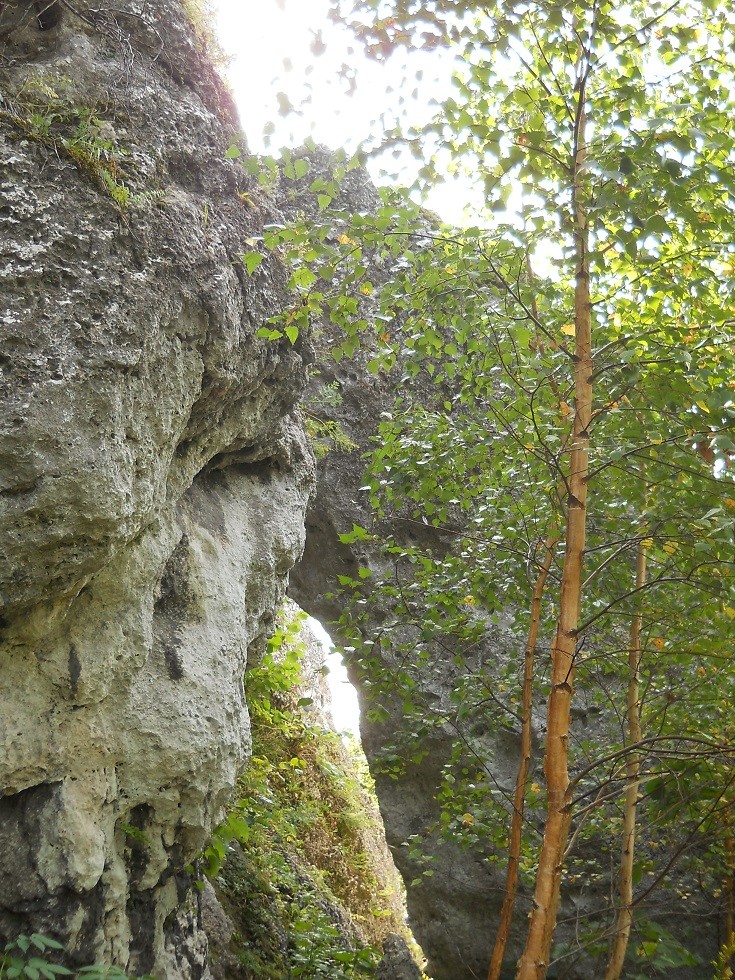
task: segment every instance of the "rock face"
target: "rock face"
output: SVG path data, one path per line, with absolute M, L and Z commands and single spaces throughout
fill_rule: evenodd
M 62 940 L 69 966 L 100 960 L 168 980 L 192 980 L 209 974 L 200 896 L 188 871 L 221 815 L 248 752 L 249 724 L 242 684 L 244 667 L 261 652 L 284 592 L 286 575 L 302 551 L 305 513 L 314 477 L 313 459 L 296 407 L 305 385 L 305 346 L 261 341 L 257 331 L 282 303 L 287 272 L 272 255 L 248 276 L 238 256 L 255 246 L 264 223 L 280 220 L 274 201 L 240 166 L 225 159 L 238 124 L 179 0 L 119 0 L 114 4 L 17 1 L 0 6 L 0 515 L 0 944 L 33 930 Z M 354 576 L 361 564 L 382 576 L 386 562 L 375 543 L 342 544 L 338 535 L 371 519 L 360 491 L 364 461 L 381 412 L 392 404 L 396 380 L 369 374 L 362 351 L 350 363 L 332 364 L 327 326 L 316 335 L 320 364 L 309 394 L 324 421 L 336 424 L 357 449 L 336 448 L 321 461 L 317 500 L 307 516 L 307 551 L 292 580 L 292 596 L 326 624 L 338 620 L 344 602 L 335 593 L 336 575 Z M 443 846 L 430 885 L 408 891 L 413 925 L 435 980 L 465 980 L 484 975 L 501 885 L 480 856 Z M 407 882 L 420 871 L 403 844 L 409 837 L 429 838 L 439 812 L 435 791 L 452 742 L 439 734 L 428 755 L 396 780 L 378 777 L 377 788 L 388 839 Z M 383 723 L 363 718 L 365 750 L 372 761 L 403 726 L 399 699 L 385 703 Z M 427 677 L 415 676 L 427 699 L 444 700 L 455 679 L 438 648 Z M 515 766 L 515 739 L 505 736 L 485 745 L 501 784 L 508 786 Z M 362 174 L 352 171 L 345 184 L 349 209 L 370 209 L 376 196 Z M 435 528 L 388 527 L 394 537 L 442 550 L 448 543 Z M 498 658 L 504 638 L 497 632 L 476 655 L 486 664 Z M 298 180 L 279 204 L 284 211 L 304 207 Z M 590 977 L 589 966 L 563 963 L 564 977 Z M 386 656 L 385 673 L 406 669 Z
M 206 947 L 186 867 L 197 855 L 222 812 L 248 748 L 248 717 L 241 684 L 245 664 L 262 649 L 284 590 L 286 574 L 302 550 L 304 511 L 313 480 L 313 458 L 293 409 L 304 384 L 304 359 L 298 349 L 257 340 L 256 332 L 281 301 L 283 274 L 274 260 L 249 279 L 237 258 L 271 213 L 240 167 L 224 159 L 235 128 L 226 94 L 197 46 L 192 28 L 178 0 L 121 0 L 110 13 L 104 4 L 55 5 L 39 20 L 37 3 L 0 4 L 0 243 L 3 298 L 0 337 L 0 939 L 35 930 L 67 943 L 69 964 L 109 961 L 131 971 L 169 978 L 205 976 Z
M 421 971 L 414 961 L 405 941 L 398 935 L 389 935 L 383 943 L 383 957 L 376 971 L 376 980 L 421 980 Z
M 330 323 L 322 323 L 312 334 L 318 371 L 313 372 L 305 397 L 308 414 L 342 435 L 318 461 L 317 489 L 307 514 L 305 552 L 290 576 L 289 596 L 339 637 L 339 620 L 350 597 L 336 585 L 340 576 L 357 579 L 359 567 L 371 569 L 370 582 L 390 577 L 391 572 L 380 543 L 385 536 L 440 552 L 450 547 L 450 541 L 438 528 L 399 521 L 376 522 L 364 491 L 365 457 L 371 451 L 382 413 L 392 409 L 398 390 L 428 404 L 430 390 L 421 379 L 402 379 L 400 366 L 390 374 L 370 372 L 367 365 L 373 355 L 366 348 L 335 364 L 330 351 L 341 339 Z M 387 840 L 407 888 L 409 925 L 427 957 L 426 973 L 436 980 L 473 980 L 486 975 L 492 939 L 492 924 L 502 901 L 502 879 L 491 874 L 480 856 L 444 842 L 439 846 L 433 829 L 441 816 L 437 797 L 442 767 L 449 762 L 454 734 L 438 732 L 421 763 L 406 765 L 398 780 L 386 776 L 379 767 L 387 745 L 400 739 L 404 723 L 400 692 L 380 691 L 379 698 L 355 660 L 347 666 L 360 697 L 362 743 L 373 773 Z M 439 644 L 424 669 L 399 662 L 377 643 L 373 653 L 386 677 L 409 670 L 419 696 L 436 704 L 445 703 L 458 673 Z M 340 205 L 347 213 L 375 209 L 378 196 L 363 171 L 352 171 L 342 185 Z M 417 889 L 410 885 L 424 870 L 410 855 L 406 842 L 415 835 L 434 856 L 433 875 Z M 501 745 L 484 746 L 501 764 L 512 785 L 517 755 L 515 744 L 506 738 Z M 316 176 L 329 177 L 329 156 L 309 151 L 309 182 Z M 351 530 L 353 523 L 370 529 L 372 538 L 345 544 L 339 536 Z M 375 635 L 388 611 L 372 608 L 366 634 Z M 480 652 L 478 657 L 497 659 L 503 641 L 499 637 Z M 388 714 L 378 723 L 370 719 L 373 706 Z M 378 264 L 370 269 L 370 281 L 380 282 L 381 270 Z
M 349 597 L 334 587 L 339 575 L 357 579 L 359 567 L 370 568 L 374 580 L 389 574 L 378 540 L 341 544 L 339 536 L 349 531 L 354 523 L 369 528 L 379 539 L 382 531 L 409 544 L 421 543 L 439 550 L 448 547 L 440 532 L 433 528 L 399 524 L 376 525 L 361 487 L 364 482 L 365 458 L 377 429 L 381 413 L 390 409 L 396 394 L 396 378 L 371 374 L 366 367 L 369 356 L 359 352 L 349 362 L 329 363 L 330 336 L 327 329 L 316 342 L 320 373 L 312 379 L 307 403 L 317 407 L 321 417 L 334 421 L 356 449 L 349 451 L 335 447 L 319 461 L 317 490 L 307 515 L 307 537 L 303 559 L 291 573 L 289 593 L 299 605 L 324 623 L 339 638 L 338 620 Z M 502 897 L 502 881 L 493 877 L 479 857 L 457 847 L 431 845 L 432 829 L 439 819 L 437 795 L 442 767 L 450 760 L 452 737 L 448 731 L 445 737 L 435 739 L 422 763 L 408 765 L 397 780 L 376 771 L 375 782 L 387 839 L 406 885 L 410 927 L 427 957 L 426 973 L 436 980 L 472 980 L 487 974 L 493 916 L 498 914 Z M 379 765 L 386 745 L 400 735 L 403 722 L 400 695 L 392 699 L 382 691 L 378 706 L 390 716 L 379 724 L 370 720 L 369 709 L 376 706 L 371 686 L 366 685 L 358 664 L 347 665 L 360 696 L 362 743 L 371 766 Z M 440 650 L 423 675 L 417 667 L 411 674 L 423 696 L 438 703 L 446 699 L 453 683 L 453 667 Z M 423 871 L 410 856 L 406 843 L 415 834 L 436 857 L 433 876 L 416 889 L 409 885 Z M 517 750 L 512 743 L 492 748 L 512 780 Z M 388 674 L 407 669 L 376 646 L 382 669 Z M 325 404 L 321 392 L 327 388 L 340 391 L 339 404 Z M 379 631 L 382 612 L 376 610 L 371 626 Z M 498 656 L 497 646 L 483 651 L 482 656 Z

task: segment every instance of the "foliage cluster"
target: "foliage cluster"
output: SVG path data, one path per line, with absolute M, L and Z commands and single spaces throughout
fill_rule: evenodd
M 118 142 L 104 105 L 87 106 L 78 104 L 65 90 L 70 88 L 69 80 L 61 77 L 54 80 L 55 87 L 40 78 L 29 79 L 14 95 L 5 98 L 0 117 L 22 133 L 24 137 L 49 148 L 62 159 L 70 161 L 81 174 L 107 195 L 121 211 L 144 202 L 160 200 L 162 192 L 153 190 L 138 192 L 131 191 L 129 171 L 133 166 L 128 152 Z
M 231 60 L 224 50 L 212 25 L 215 17 L 212 7 L 211 0 L 183 0 L 183 8 L 193 30 L 197 43 L 206 59 L 220 72 L 227 67 Z
M 735 36 L 735 9 L 709 0 L 690 4 L 586 2 L 356 2 L 336 4 L 375 58 L 387 58 L 399 46 L 445 47 L 457 57 L 455 88 L 425 132 L 387 135 L 423 155 L 425 181 L 459 169 L 482 187 L 486 204 L 475 226 L 458 229 L 429 224 L 419 207 L 389 191 L 370 215 L 339 209 L 339 185 L 351 166 L 338 160 L 333 181 L 310 178 L 308 158 L 289 157 L 283 167 L 316 199 L 305 220 L 266 230 L 251 271 L 271 249 L 291 268 L 292 306 L 262 335 L 294 341 L 311 323 L 330 322 L 336 359 L 368 350 L 370 370 L 396 372 L 398 396 L 385 410 L 366 479 L 375 526 L 386 517 L 397 530 L 382 548 L 383 580 L 368 573 L 341 583 L 350 600 L 344 620 L 386 734 L 397 733 L 385 761 L 394 774 L 431 751 L 433 730 L 452 735 L 455 750 L 441 764 L 439 834 L 476 850 L 482 861 L 504 853 L 536 889 L 520 978 L 545 976 L 561 885 L 578 906 L 587 894 L 595 911 L 576 935 L 577 948 L 602 961 L 610 949 L 606 977 L 644 975 L 684 967 L 694 955 L 643 910 L 657 887 L 670 886 L 679 911 L 723 919 L 726 946 L 732 939 L 732 735 L 729 718 L 735 682 L 730 660 L 735 626 L 733 547 L 735 428 L 735 244 L 735 148 L 730 132 L 735 86 L 727 55 Z M 500 768 L 498 745 L 523 744 L 517 782 Z M 616 887 L 602 854 L 620 866 L 621 892 L 606 906 L 593 898 Z M 411 542 L 411 525 L 435 528 L 433 545 Z M 544 773 L 531 756 L 546 733 Z M 347 532 L 344 542 L 371 537 L 371 527 Z M 555 949 L 561 971 L 570 950 Z
M 351 452 L 358 449 L 358 445 L 347 434 L 338 421 L 324 416 L 324 409 L 334 408 L 342 404 L 342 399 L 338 381 L 319 387 L 318 395 L 304 401 L 302 407 L 305 417 L 305 425 L 317 459 L 321 459 L 333 449 L 344 452 Z
M 29 936 L 22 934 L 6 945 L 4 953 L 0 959 L 0 980 L 52 980 L 60 976 L 69 976 L 85 980 L 128 980 L 128 975 L 120 968 L 112 965 L 96 964 L 73 970 L 53 962 L 52 959 L 64 949 L 63 945 L 50 937 L 35 933 Z

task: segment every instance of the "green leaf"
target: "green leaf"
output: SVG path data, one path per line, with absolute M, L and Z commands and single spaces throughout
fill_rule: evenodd
M 62 943 L 50 937 L 35 933 L 30 936 L 31 941 L 40 951 L 45 951 L 46 949 L 63 950 L 64 948 Z
M 353 523 L 351 531 L 339 535 L 340 542 L 344 544 L 351 544 L 360 541 L 366 541 L 371 540 L 371 536 L 366 529 L 354 523 Z
M 242 254 L 241 259 L 247 271 L 248 275 L 252 276 L 255 271 L 262 265 L 264 258 L 260 253 L 253 251 Z
M 241 157 L 242 153 L 239 147 L 235 144 L 231 144 L 228 148 L 225 153 L 225 159 L 237 159 Z
M 315 283 L 317 279 L 316 274 L 307 266 L 301 266 L 292 273 L 289 285 L 290 288 L 296 288 L 307 289 Z
M 267 340 L 274 341 L 281 339 L 283 335 L 283 331 L 266 327 L 258 329 L 256 336 Z

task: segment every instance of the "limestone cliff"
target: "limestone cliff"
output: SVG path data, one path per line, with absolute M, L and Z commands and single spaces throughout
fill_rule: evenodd
M 468 980 L 486 975 L 493 915 L 498 913 L 503 883 L 489 872 L 481 856 L 448 844 L 438 847 L 435 831 L 440 811 L 437 799 L 442 767 L 449 762 L 453 737 L 450 731 L 436 733 L 425 758 L 418 764 L 408 763 L 397 780 L 379 772 L 384 749 L 401 737 L 403 722 L 401 692 L 377 694 L 357 662 L 351 663 L 350 673 L 360 693 L 362 742 L 368 759 L 376 770 L 376 788 L 389 845 L 406 884 L 410 924 L 428 959 L 427 972 L 435 980 Z M 371 374 L 366 368 L 370 355 L 360 352 L 349 361 L 329 364 L 329 350 L 335 339 L 327 327 L 316 342 L 320 373 L 312 378 L 308 397 L 322 419 L 334 423 L 355 448 L 334 447 L 319 460 L 317 491 L 307 515 L 307 536 L 304 557 L 291 574 L 289 594 L 305 609 L 328 625 L 337 640 L 340 636 L 339 622 L 350 594 L 335 587 L 338 577 L 357 578 L 359 567 L 368 568 L 376 580 L 391 574 L 380 545 L 384 535 L 440 551 L 449 545 L 439 530 L 414 523 L 375 523 L 365 493 L 359 490 L 364 482 L 365 458 L 375 437 L 382 412 L 391 410 L 398 386 L 396 376 Z M 417 696 L 437 704 L 446 702 L 458 672 L 438 645 L 422 671 L 415 665 L 397 662 L 376 643 L 374 653 L 385 676 L 408 670 L 416 684 Z M 410 886 L 423 870 L 411 857 L 406 843 L 412 835 L 420 839 L 424 848 L 435 855 L 434 874 L 419 887 Z M 517 750 L 510 739 L 507 744 L 485 747 L 501 758 L 506 773 L 511 779 Z M 371 539 L 345 545 L 339 538 L 355 524 L 371 529 Z M 378 633 L 387 610 L 373 609 L 369 626 Z M 479 657 L 497 657 L 500 643 L 491 639 Z M 377 706 L 389 715 L 380 724 L 371 720 L 370 709 Z M 325 400 L 323 392 L 330 388 L 339 392 L 339 399 Z M 402 571 L 410 578 L 410 568 Z
M 256 331 L 279 304 L 283 278 L 274 259 L 249 280 L 237 256 L 271 214 L 270 206 L 224 156 L 235 130 L 228 97 L 199 48 L 181 3 L 173 0 L 38 4 L 0 3 L 0 241 L 3 302 L 0 323 L 0 847 L 0 936 L 35 930 L 65 941 L 72 965 L 103 959 L 133 972 L 173 978 L 205 975 L 205 945 L 186 869 L 220 818 L 248 746 L 248 717 L 242 689 L 243 667 L 265 644 L 290 566 L 302 549 L 304 509 L 312 486 L 313 461 L 294 407 L 305 381 L 300 350 L 257 340 Z
M 440 552 L 450 545 L 438 529 L 411 522 L 372 527 L 377 541 L 343 544 L 339 533 L 372 520 L 361 492 L 364 463 L 380 414 L 393 403 L 397 377 L 369 374 L 366 352 L 336 366 L 329 355 L 336 338 L 323 323 L 313 335 L 320 369 L 309 384 L 310 411 L 345 439 L 321 460 L 317 497 L 305 516 L 314 480 L 314 462 L 296 406 L 306 385 L 306 362 L 315 355 L 304 343 L 261 341 L 257 331 L 283 303 L 287 272 L 273 254 L 248 276 L 240 259 L 268 223 L 308 208 L 305 191 L 327 155 L 312 154 L 313 171 L 284 194 L 265 192 L 227 153 L 238 128 L 230 103 L 179 0 L 119 0 L 113 5 L 66 0 L 0 2 L 0 271 L 3 299 L 0 323 L 0 942 L 34 930 L 63 940 L 70 966 L 99 960 L 167 980 L 208 977 L 207 942 L 201 927 L 201 899 L 188 870 L 221 817 L 249 751 L 250 727 L 241 676 L 265 648 L 290 568 L 301 554 L 307 520 L 307 552 L 292 578 L 292 595 L 327 624 L 338 619 L 344 604 L 334 580 L 367 565 L 378 579 L 388 568 L 378 543 L 381 532 Z M 410 912 L 435 980 L 468 980 L 484 973 L 502 881 L 481 852 L 441 846 L 430 883 L 409 891 Z M 408 883 L 421 871 L 404 843 L 413 836 L 434 848 L 439 774 L 450 758 L 452 735 L 437 728 L 428 756 L 406 766 L 400 781 L 379 777 L 377 786 L 388 838 Z M 439 645 L 412 679 L 427 703 L 446 703 L 459 671 Z M 384 699 L 382 723 L 363 719 L 366 752 L 375 764 L 386 742 L 402 736 L 402 703 Z M 513 731 L 478 732 L 500 786 L 511 785 L 517 748 Z M 369 210 L 376 198 L 364 174 L 353 170 L 345 179 L 346 208 Z M 473 669 L 491 669 L 512 638 L 494 628 L 477 651 Z M 566 978 L 592 976 L 585 960 L 563 967 Z M 378 666 L 387 675 L 407 669 L 386 655 Z M 569 914 L 591 910 L 581 889 Z

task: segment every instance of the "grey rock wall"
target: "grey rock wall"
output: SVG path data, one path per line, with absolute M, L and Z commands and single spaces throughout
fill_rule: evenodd
M 370 581 L 390 579 L 394 571 L 381 546 L 387 537 L 439 553 L 451 547 L 451 538 L 432 526 L 398 520 L 376 521 L 364 490 L 366 462 L 383 413 L 391 411 L 398 393 L 427 405 L 435 393 L 420 377 L 407 381 L 399 364 L 393 372 L 374 374 L 366 366 L 372 357 L 368 344 L 337 364 L 330 354 L 341 338 L 333 325 L 323 321 L 312 334 L 318 371 L 313 372 L 306 394 L 306 407 L 315 418 L 335 424 L 353 450 L 333 444 L 317 463 L 317 490 L 306 515 L 306 551 L 290 575 L 289 596 L 340 638 L 340 618 L 349 602 L 349 590 L 339 589 L 339 576 L 357 579 L 359 567 L 370 569 Z M 486 976 L 494 925 L 502 899 L 502 878 L 490 871 L 482 855 L 438 840 L 434 828 L 441 814 L 437 800 L 442 768 L 449 760 L 455 732 L 437 730 L 421 763 L 406 763 L 399 779 L 389 778 L 380 768 L 387 747 L 401 740 L 406 725 L 401 692 L 388 684 L 377 689 L 355 658 L 346 664 L 360 697 L 362 743 L 373 773 L 387 840 L 407 889 L 409 925 L 427 957 L 427 974 L 436 980 L 468 980 Z M 379 641 L 371 650 L 378 670 L 386 678 L 410 673 L 416 697 L 434 705 L 445 704 L 459 673 L 440 642 L 422 666 L 397 660 Z M 375 190 L 363 170 L 349 172 L 339 203 L 347 212 L 373 210 L 378 202 Z M 426 851 L 434 854 L 433 875 L 416 888 L 410 885 L 424 870 L 410 855 L 406 842 L 414 836 L 421 840 Z M 516 747 L 506 739 L 502 745 L 484 744 L 484 749 L 499 759 L 513 786 Z M 371 639 L 379 634 L 383 621 L 391 618 L 391 610 L 371 605 L 363 634 Z M 306 153 L 311 167 L 307 180 L 330 175 L 330 155 L 319 150 Z M 340 535 L 350 531 L 354 523 L 369 529 L 372 537 L 349 544 L 340 542 Z M 478 656 L 497 661 L 501 646 L 491 634 Z M 379 283 L 386 270 L 368 256 L 370 281 Z M 388 716 L 378 724 L 371 717 L 370 709 L 378 707 Z M 410 581 L 410 566 L 403 566 L 401 574 Z M 299 209 L 303 211 L 309 198 L 300 198 Z
M 400 739 L 404 723 L 401 692 L 377 691 L 356 661 L 347 665 L 360 696 L 362 745 L 372 768 L 388 844 L 406 885 L 410 927 L 427 957 L 426 973 L 436 980 L 470 980 L 486 976 L 495 923 L 502 899 L 502 878 L 489 870 L 481 855 L 444 843 L 439 847 L 433 828 L 441 816 L 437 798 L 443 766 L 449 761 L 454 732 L 436 732 L 421 763 L 407 762 L 398 780 L 381 773 L 380 764 L 387 747 Z M 399 522 L 375 522 L 363 492 L 365 456 L 370 450 L 382 412 L 390 410 L 397 390 L 395 377 L 371 374 L 366 366 L 369 357 L 359 351 L 352 360 L 329 365 L 330 336 L 327 330 L 316 345 L 320 374 L 312 379 L 309 397 L 318 405 L 320 415 L 336 423 L 357 448 L 351 452 L 335 447 L 319 461 L 317 490 L 306 517 L 307 538 L 303 559 L 291 573 L 289 595 L 340 639 L 339 621 L 350 595 L 337 587 L 338 575 L 357 579 L 359 567 L 370 568 L 372 581 L 392 575 L 379 544 L 383 535 L 441 552 L 449 544 L 437 529 Z M 455 681 L 456 669 L 439 645 L 424 668 L 397 660 L 378 643 L 372 652 L 386 678 L 408 670 L 415 685 L 414 697 L 437 705 L 445 703 Z M 424 870 L 411 857 L 406 843 L 412 835 L 420 839 L 427 852 L 434 852 L 433 875 L 416 888 L 410 885 Z M 507 741 L 502 745 L 484 745 L 485 750 L 498 758 L 512 781 L 517 748 Z M 338 538 L 355 524 L 368 528 L 376 538 L 343 545 Z M 365 635 L 376 636 L 390 611 L 373 607 Z M 327 406 L 320 397 L 321 387 L 336 385 L 342 400 Z M 371 719 L 370 709 L 376 707 L 389 714 L 380 724 Z M 496 659 L 500 647 L 491 643 L 480 655 Z M 408 581 L 411 568 L 403 567 L 403 573 Z
M 32 3 L 0 6 L 0 768 L 0 940 L 36 930 L 67 943 L 69 963 L 113 962 L 129 971 L 169 978 L 206 976 L 206 941 L 198 926 L 197 896 L 187 870 L 219 820 L 248 749 L 248 718 L 241 682 L 246 662 L 261 650 L 283 595 L 287 572 L 302 550 L 304 510 L 313 482 L 313 459 L 294 408 L 305 381 L 302 352 L 256 339 L 257 330 L 281 302 L 283 275 L 274 259 L 248 279 L 237 257 L 273 209 L 224 153 L 236 132 L 228 98 L 202 54 L 178 0 L 59 5 L 55 22 L 40 25 Z M 116 204 L 102 170 L 129 193 L 125 207 Z
M 314 482 L 314 461 L 297 412 L 311 350 L 260 341 L 256 332 L 283 301 L 286 272 L 272 256 L 250 277 L 239 260 L 267 223 L 305 205 L 297 181 L 282 198 L 267 196 L 225 153 L 238 128 L 229 99 L 197 42 L 180 0 L 48 3 L 0 3 L 0 830 L 0 943 L 33 930 L 61 939 L 73 966 L 100 960 L 168 980 L 208 976 L 199 894 L 188 870 L 219 819 L 248 753 L 249 727 L 241 674 L 262 649 L 284 592 L 286 575 L 303 550 L 306 508 Z M 378 545 L 339 543 L 339 533 L 372 521 L 360 492 L 364 461 L 381 412 L 392 405 L 397 379 L 368 373 L 366 352 L 336 366 L 329 357 L 333 337 L 323 328 L 315 337 L 321 372 L 311 382 L 313 399 L 329 384 L 342 401 L 319 409 L 359 447 L 351 453 L 336 448 L 321 461 L 317 498 L 308 513 L 306 554 L 291 579 L 294 599 L 327 624 L 340 618 L 335 579 L 369 565 L 377 579 L 387 570 Z M 443 847 L 429 885 L 409 891 L 409 911 L 435 980 L 467 980 L 484 974 L 502 883 L 478 854 Z M 412 835 L 427 838 L 438 813 L 435 788 L 451 742 L 447 735 L 397 781 L 379 777 L 377 787 L 389 842 L 407 882 L 418 873 L 403 843 Z M 385 702 L 388 722 L 362 721 L 366 752 L 373 761 L 402 728 L 401 703 Z M 438 648 L 428 677 L 415 676 L 427 701 L 445 698 L 456 680 Z M 397 538 L 443 550 L 449 544 L 436 529 L 402 525 L 383 528 Z M 507 785 L 515 765 L 514 739 L 484 745 Z M 358 171 L 345 184 L 349 208 L 370 209 L 375 191 Z M 490 663 L 502 653 L 502 637 L 493 634 L 478 655 Z M 565 966 L 569 978 L 591 976 L 585 965 Z M 386 656 L 385 673 L 405 669 Z

